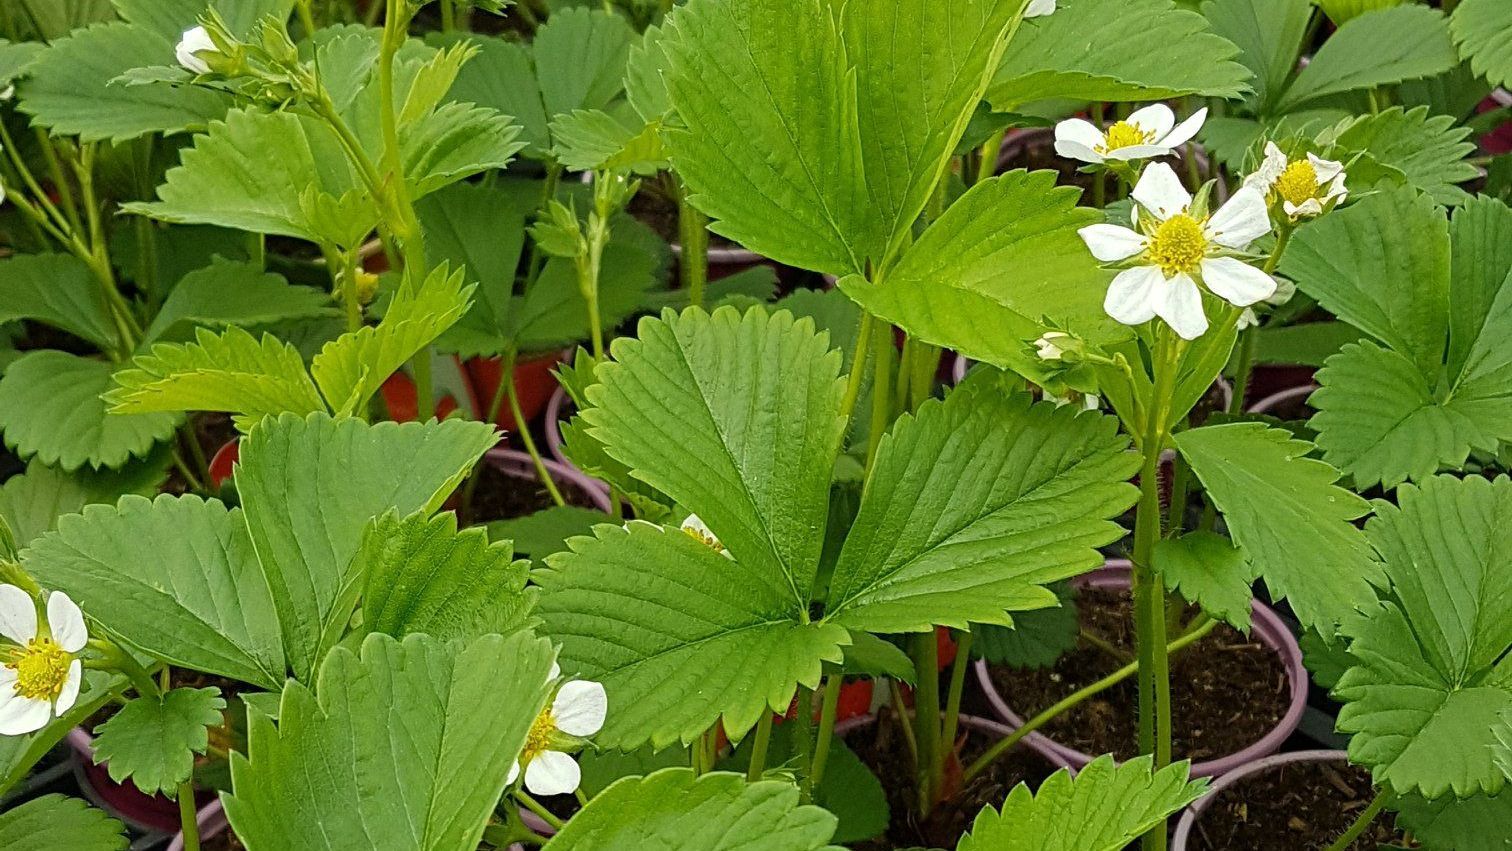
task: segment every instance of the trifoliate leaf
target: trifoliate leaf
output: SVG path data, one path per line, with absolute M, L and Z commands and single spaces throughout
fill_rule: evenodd
M 988 807 L 977 816 L 969 834 L 963 837 L 956 851 L 1118 851 L 1175 812 L 1199 798 L 1206 790 L 1205 780 L 1188 781 L 1189 764 L 1183 761 L 1154 771 L 1151 757 L 1144 756 L 1116 765 L 1110 755 L 1097 758 L 1073 776 L 1066 770 L 1057 771 L 1033 793 L 1023 782 L 1014 788 L 999 810 Z
M 39 321 L 67 331 L 106 350 L 118 345 L 118 332 L 103 296 L 100 282 L 83 262 L 72 255 L 58 254 L 18 255 L 0 261 L 0 323 L 23 319 Z
M 1136 502 L 1138 493 L 1129 482 L 1139 463 L 1113 417 L 1079 414 L 1075 407 L 1036 403 L 1026 394 L 1009 395 L 991 372 L 977 372 L 940 402 L 926 402 L 916 415 L 902 417 L 882 440 L 860 507 L 830 580 L 826 618 L 854 630 L 889 633 L 926 631 L 939 624 L 964 629 L 972 622 L 1012 625 L 1011 612 L 1057 605 L 1056 594 L 1044 586 L 1083 572 L 1103 561 L 1096 549 L 1126 534 L 1113 520 Z
M 1450 28 L 1455 40 L 1477 74 L 1486 77 L 1492 84 L 1505 86 L 1512 83 L 1512 7 L 1498 0 L 1465 0 L 1456 7 L 1451 19 Z
M 1252 584 L 1255 578 L 1254 567 L 1242 551 L 1221 535 L 1199 531 L 1173 538 L 1164 538 L 1156 544 L 1154 555 L 1154 569 L 1159 572 L 1168 589 L 1190 602 L 1198 604 L 1207 614 L 1224 621 L 1245 632 L 1249 630 L 1253 597 Z
M 1382 556 L 1393 596 L 1346 625 L 1350 652 L 1360 663 L 1345 674 L 1334 693 L 1346 703 L 1339 713 L 1339 730 L 1353 735 L 1349 747 L 1351 762 L 1370 767 L 1376 783 L 1399 793 L 1416 793 L 1432 800 L 1447 795 L 1498 794 L 1508 778 L 1492 761 L 1492 728 L 1499 714 L 1512 708 L 1512 683 L 1497 680 L 1492 671 L 1512 643 L 1512 567 L 1503 532 L 1512 520 L 1512 480 L 1457 479 L 1443 475 L 1397 489 L 1397 506 L 1382 502 L 1366 531 Z
M 1359 116 L 1320 134 L 1319 143 L 1331 146 L 1328 157 L 1349 163 L 1347 175 L 1358 187 L 1370 187 L 1384 176 L 1390 178 L 1399 173 L 1408 184 L 1427 194 L 1440 204 L 1459 204 L 1470 200 L 1470 195 L 1456 185 L 1477 178 L 1479 170 L 1464 159 L 1475 150 L 1470 128 L 1458 126 L 1451 115 L 1430 115 L 1427 105 L 1408 110 L 1394 107 L 1373 115 Z
M 1277 108 L 1283 111 L 1291 111 L 1307 102 L 1331 95 L 1394 84 L 1444 73 L 1456 65 L 1458 59 L 1445 17 L 1437 10 L 1414 4 L 1365 13 L 1350 20 L 1327 39 L 1281 98 Z
M 163 793 L 175 795 L 179 785 L 191 777 L 195 755 L 204 753 L 208 745 L 208 727 L 221 725 L 226 704 L 218 688 L 176 688 L 157 696 L 140 696 L 128 702 L 96 731 L 93 754 L 98 762 L 107 763 L 110 777 L 121 784 L 129 778 L 137 789 L 148 795 Z
M 215 326 L 229 325 L 246 326 L 267 325 L 287 320 L 306 319 L 337 315 L 327 294 L 312 287 L 292 285 L 279 275 L 264 272 L 259 264 L 230 262 L 217 259 L 210 266 L 191 272 L 176 284 L 143 337 L 145 344 L 158 340 L 188 339 L 189 335 L 180 323 Z
M 118 468 L 133 458 L 146 458 L 157 442 L 172 436 L 179 417 L 166 413 L 122 414 L 109 413 L 101 395 L 112 388 L 112 365 L 108 362 L 50 350 L 36 350 L 11 363 L 0 380 L 0 426 L 6 442 L 20 456 L 71 471 L 88 464 L 94 467 Z
M 1189 429 L 1174 436 L 1177 447 L 1225 518 L 1229 532 L 1276 599 L 1287 598 L 1303 625 L 1332 633 L 1335 625 L 1349 617 L 1362 602 L 1373 599 L 1373 585 L 1385 582 L 1379 565 L 1373 560 L 1367 540 L 1352 522 L 1370 512 L 1368 503 L 1335 484 L 1339 472 L 1323 462 L 1306 457 L 1313 445 L 1292 438 L 1288 432 L 1252 422 Z
M 698 777 L 686 768 L 668 768 L 644 777 L 623 778 L 597 796 L 545 845 L 545 851 L 737 851 L 839 851 L 829 843 L 836 827 L 836 817 L 817 806 L 801 804 L 797 785 L 772 779 L 748 784 L 740 774 L 717 772 Z
M 547 700 L 551 643 L 523 633 L 508 638 L 485 636 L 464 645 L 413 634 L 401 642 L 382 634 L 369 635 L 358 653 L 339 646 L 323 661 L 317 691 L 295 681 L 285 685 L 277 724 L 258 713 L 250 717 L 247 753 L 231 755 L 232 792 L 223 796 L 226 814 L 236 834 L 250 847 L 345 851 L 357 843 L 373 851 L 450 851 L 477 846 L 532 722 Z
M 56 794 L 50 794 L 19 804 L 0 815 L 0 845 L 10 851 L 55 851 L 66 848 L 70 851 L 124 851 L 128 846 L 123 825 L 101 810 L 91 807 L 85 801 Z
M 66 591 L 101 626 L 127 643 L 173 664 L 275 689 L 284 681 L 285 663 L 272 597 L 248 536 L 241 510 L 227 508 L 217 500 L 162 495 L 152 501 L 136 496 L 124 496 L 116 506 L 90 505 L 80 514 L 60 518 L 57 530 L 35 541 L 22 563 L 44 585 Z
M 1298 56 L 1312 11 L 1309 0 L 1210 0 L 1202 5 L 1202 11 L 1215 34 L 1235 44 L 1240 51 L 1236 59 L 1251 71 L 1258 114 L 1268 114 L 1272 105 L 1296 67 Z
M 37 537 L 55 528 L 59 517 L 79 512 L 87 505 L 99 503 L 115 503 L 119 497 L 128 493 L 149 496 L 156 494 L 166 474 L 167 453 L 163 452 L 142 462 L 128 464 L 118 470 L 93 470 L 85 468 L 69 473 L 35 462 L 29 464 L 23 474 L 13 476 L 0 485 L 0 518 L 9 528 L 18 546 L 23 548 Z

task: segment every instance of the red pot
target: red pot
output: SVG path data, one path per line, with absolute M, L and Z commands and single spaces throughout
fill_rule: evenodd
M 563 359 L 563 352 L 552 352 L 516 362 L 513 379 L 522 414 L 528 422 L 537 418 L 558 386 L 552 371 Z M 490 404 L 499 389 L 502 372 L 502 360 L 498 358 L 476 358 L 466 361 L 463 365 L 481 409 Z M 495 424 L 505 431 L 517 431 L 518 427 L 507 405 L 501 405 Z
M 222 446 L 211 459 L 208 466 L 211 487 L 219 489 L 226 482 L 230 480 L 234 471 L 234 467 L 239 458 L 239 438 L 234 438 Z
M 177 802 L 162 795 L 150 796 L 143 793 L 130 783 L 121 784 L 111 779 L 105 763 L 95 763 L 92 736 L 82 728 L 75 728 L 68 733 L 67 742 L 78 756 L 78 779 L 85 796 L 96 802 L 111 815 L 131 826 L 143 831 L 173 832 L 180 828 L 180 818 Z M 215 800 L 214 792 L 200 789 L 195 796 L 197 807 L 208 805 Z
M 409 422 L 418 419 L 418 395 L 416 386 L 412 378 L 405 372 L 397 372 L 385 381 L 380 391 L 391 418 L 397 422 Z M 459 408 L 457 400 L 449 394 L 436 401 L 435 418 L 443 419 Z

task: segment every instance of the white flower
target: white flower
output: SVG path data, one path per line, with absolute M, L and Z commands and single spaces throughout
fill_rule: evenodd
M 1264 159 L 1256 171 L 1246 178 L 1244 185 L 1255 189 L 1272 200 L 1280 198 L 1285 214 L 1293 221 L 1318 216 L 1345 200 L 1349 194 L 1345 185 L 1346 175 L 1342 163 L 1320 158 L 1310 152 L 1304 159 L 1290 160 L 1274 142 L 1267 142 Z
M 1024 19 L 1047 16 L 1055 12 L 1057 7 L 1056 0 L 1030 0 L 1030 1 L 1023 14 Z
M 197 26 L 184 32 L 175 50 L 176 59 L 182 67 L 196 74 L 208 74 L 211 70 L 210 66 L 199 54 L 206 52 L 217 52 L 216 46 L 203 26 Z
M 31 595 L 16 585 L 0 585 L 0 634 L 15 644 L 0 647 L 0 659 L 4 659 L 4 667 L 0 669 L 0 735 L 24 735 L 41 729 L 73 707 L 77 699 L 82 681 L 82 662 L 75 655 L 85 647 L 88 635 L 82 612 L 66 594 L 55 591 L 48 597 L 45 629 L 39 630 L 36 604 Z
M 728 558 L 734 559 L 732 555 L 707 525 L 695 514 L 690 514 L 682 522 L 680 526 L 681 531 Z
M 581 780 L 580 768 L 570 754 L 561 748 L 577 749 L 582 744 L 579 740 L 596 734 L 603 726 L 607 713 L 607 696 L 602 683 L 570 679 L 559 687 L 549 707 L 536 718 L 527 734 L 526 741 L 519 759 L 511 768 L 506 784 L 512 785 L 520 775 L 520 765 L 524 764 L 525 786 L 531 794 L 546 796 L 576 792 Z M 560 676 L 560 667 L 553 664 L 550 674 L 551 680 Z
M 1256 239 L 1270 231 L 1269 214 L 1262 194 L 1253 187 L 1240 188 L 1218 212 L 1199 220 L 1190 209 L 1193 200 L 1171 168 L 1162 162 L 1149 165 L 1133 190 L 1136 220 L 1144 233 L 1111 224 L 1094 224 L 1078 231 L 1094 256 L 1102 262 L 1116 262 L 1138 257 L 1133 266 L 1117 274 L 1105 298 L 1105 311 L 1122 324 L 1139 325 L 1159 315 L 1183 338 L 1191 341 L 1205 332 L 1208 326 L 1197 281 L 1201 281 L 1210 292 L 1241 308 L 1266 299 L 1276 291 L 1277 283 L 1271 276 L 1224 251 L 1243 251 Z
M 1060 360 L 1066 351 L 1058 342 L 1071 339 L 1069 334 L 1052 331 L 1044 334 L 1033 342 L 1037 355 L 1041 360 L 1048 361 Z
M 1104 132 L 1088 121 L 1081 119 L 1068 119 L 1057 124 L 1055 130 L 1055 150 L 1061 156 L 1098 164 L 1108 160 L 1132 160 L 1170 155 L 1177 147 L 1193 139 L 1204 123 L 1207 113 L 1206 108 L 1199 109 L 1179 125 L 1175 125 L 1175 115 L 1169 107 L 1156 103 L 1133 112 L 1127 120 L 1115 122 Z

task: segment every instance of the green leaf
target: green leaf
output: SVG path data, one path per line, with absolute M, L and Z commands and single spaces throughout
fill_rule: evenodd
M 276 602 L 282 634 L 292 668 L 301 680 L 308 680 L 316 668 L 322 633 L 331 619 L 349 615 L 336 606 L 342 588 L 351 580 L 348 570 L 370 520 L 391 508 L 403 517 L 418 511 L 435 512 L 498 437 L 488 424 L 463 421 L 371 425 L 352 418 L 334 420 L 319 413 L 303 418 L 287 414 L 261 421 L 242 442 L 236 482 L 246 513 L 246 522 Z
M 1397 809 L 1397 823 L 1411 831 L 1413 838 L 1429 851 L 1507 851 L 1512 848 L 1512 836 L 1507 835 L 1505 825 L 1512 823 L 1512 796 L 1504 793 L 1495 797 L 1480 795 L 1461 800 L 1449 795 L 1431 802 L 1414 795 L 1399 797 L 1393 801 L 1393 809 Z
M 1065 653 L 1076 647 L 1079 635 L 1079 616 L 1074 594 L 1069 583 L 1063 582 L 1052 586 L 1060 603 L 1056 606 L 1015 614 L 1012 628 L 986 624 L 972 624 L 972 654 L 995 665 L 1006 665 L 1022 669 L 1041 669 L 1050 667 Z
M 912 684 L 917 680 L 916 666 L 906 652 L 891 642 L 870 633 L 862 632 L 851 632 L 852 643 L 844 648 L 843 670 L 848 675 L 862 675 L 874 678 L 888 677 Z
M 1401 174 L 1410 185 L 1427 194 L 1440 204 L 1460 204 L 1470 200 L 1470 195 L 1456 185 L 1476 178 L 1481 172 L 1464 158 L 1475 150 L 1470 128 L 1458 126 L 1451 115 L 1430 115 L 1427 105 L 1408 110 L 1394 107 L 1373 115 L 1358 116 L 1318 136 L 1320 144 L 1331 145 L 1329 157 L 1350 163 L 1348 173 L 1358 186 L 1368 186 L 1383 169 Z
M 635 476 L 698 514 L 747 570 L 794 607 L 806 607 L 823 540 L 831 473 L 844 425 L 839 409 L 844 386 L 838 374 L 842 356 L 830 349 L 827 335 L 815 333 L 812 322 L 755 308 L 742 315 L 730 307 L 711 314 L 692 308 L 640 321 L 637 338 L 621 338 L 613 344 L 614 361 L 598 366 L 599 383 L 586 390 L 592 406 L 581 414 L 610 455 L 629 466 Z
M 1478 197 L 1454 211 L 1450 229 L 1451 237 L 1450 320 L 1449 361 L 1451 375 L 1461 372 L 1473 349 L 1485 349 L 1482 341 L 1494 343 L 1501 334 L 1499 323 L 1493 324 L 1493 310 L 1512 270 L 1512 208 L 1492 198 Z
M 969 834 L 961 838 L 957 851 L 1118 851 L 1177 811 L 1201 797 L 1206 790 L 1205 780 L 1188 781 L 1189 764 L 1183 761 L 1154 771 L 1151 757 L 1144 756 L 1116 765 L 1111 756 L 1103 755 L 1072 776 L 1067 770 L 1057 771 L 1033 793 L 1022 782 L 1012 790 L 999 811 L 988 806 L 976 818 Z
M 424 511 L 402 518 L 392 511 L 373 522 L 354 558 L 351 574 L 362 585 L 362 625 L 366 631 L 387 633 L 399 639 L 410 633 L 425 633 L 442 639 L 469 638 L 488 633 L 507 635 L 522 627 L 535 594 L 526 592 L 528 561 L 514 561 L 512 547 L 507 543 L 490 545 L 485 531 L 479 527 L 458 532 L 456 515 L 449 512 L 429 518 Z
M 478 53 L 461 70 L 449 94 L 457 101 L 490 107 L 510 116 L 520 125 L 528 156 L 544 158 L 552 145 L 547 124 L 550 118 L 545 109 L 529 46 L 477 34 L 467 34 L 468 42 L 478 47 Z M 550 28 L 558 18 L 554 16 L 542 29 Z
M 528 729 L 547 699 L 551 648 L 548 642 L 523 633 L 507 638 L 486 636 L 464 645 L 413 634 L 402 642 L 380 634 L 370 635 L 357 653 L 338 646 L 322 665 L 317 691 L 295 682 L 285 685 L 277 725 L 261 714 L 250 717 L 247 755 L 231 755 L 232 792 L 222 798 L 234 832 L 250 847 L 299 848 L 314 851 L 449 851 L 475 847 L 505 787 L 506 775 L 523 747 Z
M 1413 4 L 1369 12 L 1348 21 L 1326 40 L 1282 97 L 1278 105 L 1280 111 L 1291 111 L 1305 103 L 1331 95 L 1394 84 L 1444 73 L 1457 65 L 1458 59 L 1444 15 L 1436 10 Z
M 127 848 L 127 840 L 121 823 L 81 800 L 56 794 L 49 794 L 20 804 L 0 814 L 0 845 L 10 851 L 56 851 L 65 847 L 71 851 L 122 851 Z
M 477 283 L 471 309 L 437 341 L 443 349 L 464 355 L 495 354 L 505 348 L 504 330 L 510 327 L 517 270 L 525 242 L 525 222 L 539 204 L 544 187 L 537 181 L 504 179 L 497 188 L 460 182 L 425 198 L 416 205 L 424 232 L 428 256 L 465 272 L 466 280 Z
M 1234 43 L 1240 50 L 1237 59 L 1252 72 L 1257 111 L 1265 115 L 1296 67 L 1299 53 L 1312 10 L 1309 0 L 1209 0 L 1202 5 L 1202 10 L 1215 34 Z
M 510 542 L 517 554 L 539 560 L 567 548 L 566 541 L 575 536 L 591 534 L 593 526 L 613 520 L 610 516 L 601 511 L 567 505 L 551 507 L 519 518 L 488 523 L 487 529 L 489 540 Z
M 1357 665 L 1346 673 L 1334 691 L 1345 703 L 1339 714 L 1339 730 L 1353 734 L 1349 748 L 1351 761 L 1371 768 L 1375 782 L 1401 794 L 1415 792 L 1433 800 L 1450 792 L 1461 798 L 1480 793 L 1495 795 L 1507 784 L 1507 776 L 1492 763 L 1492 729 L 1498 714 L 1512 707 L 1512 684 L 1497 681 L 1491 671 L 1512 644 L 1512 562 L 1503 533 L 1512 516 L 1512 480 L 1460 479 L 1445 476 L 1397 489 L 1397 506 L 1381 502 L 1366 531 L 1382 555 L 1393 596 L 1346 628 Z
M 282 276 L 264 272 L 260 264 L 230 262 L 217 258 L 210 266 L 191 272 L 177 283 L 143 336 L 145 344 L 161 339 L 188 339 L 180 323 L 216 326 L 232 325 L 245 326 L 265 325 L 287 320 L 316 318 L 337 315 L 327 294 L 312 287 L 291 285 Z
M 836 817 L 817 806 L 801 804 L 797 785 L 771 779 L 748 784 L 741 775 L 720 771 L 697 777 L 687 768 L 668 768 L 644 777 L 622 778 L 599 795 L 546 844 L 545 851 L 837 851 L 829 842 L 836 828 Z
M 218 14 L 233 34 L 239 37 L 246 37 L 256 23 L 266 16 L 271 16 L 280 21 L 286 21 L 292 11 L 294 0 L 184 0 L 112 0 L 122 18 L 134 24 L 151 29 L 176 42 L 184 31 L 194 26 L 200 16 L 211 8 Z
M 641 175 L 653 175 L 667 167 L 666 154 L 661 141 L 659 124 L 628 123 L 620 117 L 602 110 L 578 110 L 556 117 L 550 125 L 554 142 L 553 153 L 560 163 L 571 171 L 587 171 L 607 169 L 625 169 Z
M 664 30 L 660 26 L 653 25 L 646 28 L 641 39 L 631 45 L 625 71 L 626 99 L 638 115 L 648 123 L 664 118 L 671 112 L 672 106 L 665 79 L 665 73 L 669 66 L 670 60 L 663 46 Z
M 409 125 L 401 137 L 401 149 L 406 177 L 414 197 L 419 198 L 458 181 L 491 169 L 503 169 L 526 144 L 519 139 L 520 129 L 510 118 L 490 109 L 454 102 L 442 105 L 433 112 Z
M 1310 322 L 1279 327 L 1263 327 L 1258 330 L 1258 344 L 1255 363 L 1297 365 L 1321 367 L 1328 358 L 1342 350 L 1345 345 L 1359 341 L 1362 337 L 1361 332 L 1346 323 L 1334 321 L 1330 322 Z
M 1258 423 L 1237 423 L 1191 429 L 1175 436 L 1176 445 L 1222 513 L 1235 544 L 1242 548 L 1256 573 L 1263 578 L 1274 599 L 1287 598 L 1302 624 L 1331 634 L 1335 625 L 1349 617 L 1359 603 L 1374 598 L 1373 585 L 1385 581 L 1363 534 L 1351 523 L 1370 512 L 1367 502 L 1334 484 L 1339 473 L 1327 464 L 1307 457 L 1313 445 L 1291 438 L 1288 432 Z
M 137 356 L 132 365 L 113 376 L 117 386 L 104 395 L 113 415 L 169 411 L 226 411 L 235 414 L 237 427 L 245 431 L 265 415 L 321 413 L 327 409 L 304 367 L 303 359 L 298 350 L 267 333 L 260 340 L 234 325 L 219 335 L 201 328 L 194 343 L 153 345 L 149 353 Z
M 841 646 L 850 640 L 845 630 L 832 624 L 800 623 L 808 603 L 793 600 L 792 590 L 757 566 L 726 557 L 681 531 L 637 521 L 623 527 L 597 525 L 593 536 L 569 539 L 570 551 L 551 555 L 533 577 L 543 590 L 537 609 L 549 635 L 560 644 L 563 670 L 604 684 L 613 710 L 595 741 L 602 747 L 630 750 L 648 742 L 659 749 L 678 742 L 689 744 L 723 716 L 723 727 L 732 738 L 742 737 L 765 712 L 786 710 L 799 684 L 815 688 L 822 674 L 822 662 L 842 662 Z
M 1168 0 L 1059 0 L 1054 14 L 1024 21 L 985 96 L 996 111 L 1011 112 L 1030 102 L 1053 98 L 1111 101 L 1159 100 L 1194 94 L 1232 98 L 1246 91 L 1250 72 L 1233 59 L 1240 53 L 1233 43 L 1212 33 L 1205 18 Z
M 190 779 L 195 754 L 204 754 L 208 746 L 208 727 L 223 724 L 222 712 L 227 706 L 217 687 L 204 688 L 176 688 L 159 696 L 140 696 L 128 702 L 97 730 L 94 745 L 95 760 L 108 765 L 110 777 L 120 784 L 129 778 L 138 790 L 149 795 L 164 793 L 174 796 L 179 785 Z
M 1450 23 L 1451 32 L 1463 55 L 1467 56 L 1476 74 L 1486 77 L 1493 85 L 1505 86 L 1512 82 L 1512 8 L 1497 0 L 1464 0 L 1455 10 Z
M 22 563 L 44 585 L 66 591 L 101 626 L 127 643 L 172 664 L 276 689 L 284 680 L 285 662 L 272 597 L 248 535 L 241 511 L 193 496 L 175 497 L 163 495 L 154 500 L 126 495 L 116 506 L 90 505 L 80 514 L 60 518 L 57 530 L 35 541 Z
M 515 304 L 506 328 L 520 351 L 549 351 L 588 339 L 590 333 L 586 300 L 576 282 L 577 273 L 573 261 L 563 258 L 552 258 L 547 261 L 535 283 Z M 656 257 L 625 239 L 612 237 L 603 254 L 599 284 L 600 316 L 605 332 L 611 332 L 639 309 L 649 291 L 659 283 Z M 634 227 L 625 219 L 617 219 L 615 224 L 622 238 Z
M 112 387 L 112 364 L 52 350 L 36 350 L 9 365 L 0 381 L 0 425 L 7 444 L 21 456 L 72 471 L 87 463 L 94 467 L 121 468 L 131 457 L 146 458 L 156 443 L 172 435 L 179 417 L 163 413 L 120 415 L 108 413 L 101 395 Z
M 601 109 L 621 92 L 630 46 L 636 35 L 623 17 L 601 9 L 569 8 L 556 13 L 537 32 L 532 45 L 532 52 L 546 117 L 553 117 L 581 109 Z
M 1249 631 L 1253 596 L 1254 568 L 1242 551 L 1221 535 L 1200 531 L 1158 541 L 1154 553 L 1154 567 L 1161 575 L 1167 587 L 1187 601 L 1198 604 L 1207 614 L 1224 621 L 1245 632 Z
M 36 538 L 55 528 L 59 517 L 79 512 L 87 505 L 99 503 L 114 503 L 119 497 L 128 493 L 149 496 L 156 494 L 166 475 L 167 454 L 163 453 L 161 458 L 156 457 L 112 471 L 81 469 L 70 473 L 36 462 L 29 464 L 23 474 L 13 476 L 0 485 L 0 517 L 10 529 L 18 546 L 23 548 Z
M 56 254 L 14 255 L 0 262 L 0 322 L 35 320 L 57 327 L 107 350 L 118 345 L 117 331 L 103 297 L 99 281 L 84 263 L 72 255 Z
M 901 417 L 880 445 L 862 502 L 831 577 L 826 619 L 855 630 L 889 633 L 927 631 L 940 624 L 965 629 L 972 622 L 1012 625 L 1011 612 L 1057 605 L 1057 597 L 1046 585 L 1081 573 L 1103 562 L 1096 548 L 1120 539 L 1125 531 L 1113 521 L 1138 499 L 1130 480 L 1139 463 L 1113 417 L 1079 414 L 1075 407 L 1033 402 L 1027 394 L 1008 395 L 994 373 L 981 371 L 969 377 L 942 402 L 927 401 L 916 415 Z

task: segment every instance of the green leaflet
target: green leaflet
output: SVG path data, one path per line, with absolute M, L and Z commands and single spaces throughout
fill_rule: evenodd
M 119 345 L 117 333 L 99 283 L 87 266 L 73 255 L 59 254 L 21 254 L 0 261 L 0 323 L 26 319 L 43 322 L 71 333 L 108 350 Z
M 122 824 L 81 800 L 52 794 L 25 802 L 0 814 L 0 844 L 9 851 L 56 851 L 65 847 L 71 851 L 121 851 L 128 847 Z
M 1215 34 L 1232 42 L 1240 49 L 1236 59 L 1251 71 L 1257 113 L 1266 114 L 1294 70 L 1312 9 L 1308 0 L 1209 0 L 1202 5 L 1202 10 Z
M 1186 600 L 1200 605 L 1206 613 L 1248 633 L 1250 625 L 1253 596 L 1254 566 L 1242 551 L 1221 535 L 1200 531 L 1161 540 L 1155 546 L 1153 563 L 1168 588 Z
M 204 754 L 208 744 L 207 727 L 220 725 L 226 704 L 218 689 L 213 688 L 176 688 L 159 696 L 139 696 L 128 702 L 96 731 L 94 753 L 96 761 L 107 765 L 113 781 L 123 782 L 128 778 L 144 794 L 175 794 L 179 785 L 190 778 L 195 754 Z
M 70 473 L 35 462 L 28 465 L 24 473 L 7 479 L 0 487 L 0 517 L 10 529 L 18 546 L 24 548 L 34 539 L 55 528 L 59 517 L 79 512 L 87 505 L 99 503 L 114 504 L 119 497 L 129 493 L 145 496 L 156 494 L 166 475 L 168 452 L 159 452 L 147 461 L 127 465 L 119 470 L 99 470 L 81 469 Z
M 1459 61 L 1442 12 L 1422 6 L 1412 4 L 1364 13 L 1346 23 L 1320 47 L 1307 67 L 1303 69 L 1279 101 L 1278 110 L 1287 111 L 1327 96 L 1433 76 L 1450 70 Z
M 1431 115 L 1426 105 L 1408 110 L 1395 106 L 1377 114 L 1356 117 L 1320 134 L 1318 143 L 1331 146 L 1328 157 L 1349 163 L 1348 178 L 1356 191 L 1367 190 L 1382 178 L 1402 180 L 1426 193 L 1440 204 L 1452 205 L 1470 202 L 1471 196 L 1456 185 L 1477 178 L 1479 170 L 1464 159 L 1475 150 L 1471 128 L 1458 126 L 1451 115 Z
M 185 275 L 174 287 L 143 336 L 143 345 L 162 339 L 188 339 L 185 325 L 213 326 L 261 326 L 288 320 L 335 316 L 339 312 L 331 306 L 329 294 L 313 287 L 292 285 L 281 276 L 264 272 L 260 264 L 229 262 L 218 257 L 209 265 Z
M 1455 10 L 1450 23 L 1451 32 L 1462 53 L 1468 57 L 1474 71 L 1496 85 L 1506 85 L 1512 82 L 1512 17 L 1512 7 L 1497 0 L 1464 0 Z

